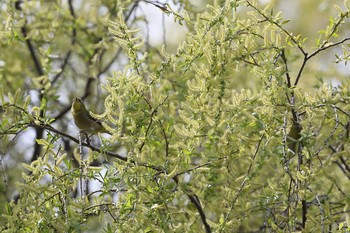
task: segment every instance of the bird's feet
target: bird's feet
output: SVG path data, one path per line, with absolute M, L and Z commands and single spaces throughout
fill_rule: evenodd
M 90 138 L 92 135 L 89 136 L 86 131 L 82 130 L 80 132 L 80 137 L 81 139 L 81 135 L 85 135 L 85 137 L 87 145 L 90 145 L 91 139 Z

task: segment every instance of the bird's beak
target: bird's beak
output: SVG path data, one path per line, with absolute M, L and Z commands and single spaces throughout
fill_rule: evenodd
M 73 100 L 73 102 L 82 102 L 82 99 L 78 97 L 75 97 Z

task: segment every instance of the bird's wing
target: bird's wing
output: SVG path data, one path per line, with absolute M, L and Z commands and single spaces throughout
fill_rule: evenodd
M 103 126 L 101 121 L 97 119 L 92 116 L 91 115 L 89 111 L 87 110 L 86 109 L 86 113 L 89 118 L 96 124 L 101 125 L 99 126 Z

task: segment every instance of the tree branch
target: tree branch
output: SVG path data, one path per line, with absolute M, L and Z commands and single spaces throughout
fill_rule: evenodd
M 72 136 L 62 132 L 56 129 L 50 125 L 44 124 L 37 124 L 33 122 L 31 122 L 27 125 L 30 127 L 38 128 L 42 130 L 44 130 L 45 129 L 62 136 L 69 139 L 73 141 L 77 144 L 79 144 L 79 140 Z M 116 153 L 105 151 L 106 152 L 102 152 L 103 153 L 112 157 L 114 157 L 124 161 L 128 161 L 127 157 L 122 156 Z M 84 142 L 82 142 L 82 145 L 89 148 L 93 151 L 101 152 L 101 150 L 101 148 L 96 147 L 90 144 L 88 144 Z
M 187 195 L 192 203 L 194 204 L 200 215 L 202 221 L 204 225 L 205 229 L 207 233 L 212 233 L 211 228 L 206 219 L 206 217 L 203 209 L 201 205 L 197 195 L 193 194 L 187 194 Z

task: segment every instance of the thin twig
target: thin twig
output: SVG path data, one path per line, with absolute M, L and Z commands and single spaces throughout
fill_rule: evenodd
M 41 124 L 37 124 L 33 122 L 29 122 L 28 126 L 36 128 L 45 129 L 60 135 L 73 141 L 78 144 L 79 144 L 79 140 L 72 136 L 57 130 L 53 127 L 51 125 Z M 122 156 L 116 153 L 111 152 L 107 151 L 104 151 L 103 153 L 112 157 L 114 157 L 124 161 L 127 161 L 127 157 Z M 93 151 L 101 152 L 101 148 L 96 147 L 90 144 L 83 142 L 82 141 L 82 145 L 89 148 Z
M 254 154 L 251 160 L 251 162 L 248 168 L 248 170 L 243 181 L 242 182 L 237 192 L 232 201 L 231 207 L 229 211 L 227 212 L 225 217 L 225 221 L 227 221 L 234 208 L 234 206 L 238 198 L 248 182 L 250 178 L 249 178 L 251 170 L 253 166 L 253 164 L 258 153 L 259 152 L 262 141 L 264 139 L 265 135 L 262 135 L 259 140 Z

